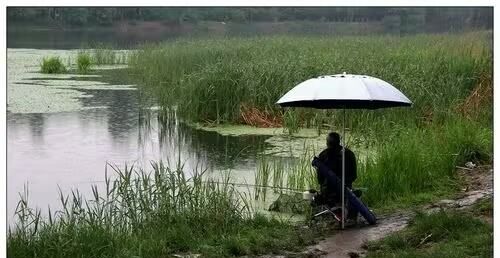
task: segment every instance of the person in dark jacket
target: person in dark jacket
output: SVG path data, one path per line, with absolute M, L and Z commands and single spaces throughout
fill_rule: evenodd
M 326 145 L 328 147 L 320 153 L 318 157 L 341 181 L 342 179 L 342 146 L 340 143 L 340 135 L 335 132 L 328 133 Z M 352 189 L 352 185 L 357 177 L 357 172 L 356 159 L 354 153 L 349 149 L 345 147 L 345 185 Z M 322 202 L 331 204 L 341 202 L 341 189 L 332 189 L 327 186 L 325 178 L 318 174 L 318 182 L 320 185 L 320 193 Z M 357 216 L 357 212 L 352 209 L 352 207 L 348 207 L 348 217 L 351 218 Z
M 330 132 L 327 137 L 327 143 L 326 141 L 327 148 L 320 153 L 318 157 L 323 163 L 335 173 L 340 180 L 342 180 L 342 147 L 340 143 L 340 135 L 335 132 Z M 345 148 L 345 183 L 347 187 L 352 188 L 352 183 L 356 180 L 357 176 L 357 172 L 356 159 L 354 154 L 349 148 Z M 318 182 L 322 185 L 324 182 Z M 321 181 L 325 181 L 322 178 Z

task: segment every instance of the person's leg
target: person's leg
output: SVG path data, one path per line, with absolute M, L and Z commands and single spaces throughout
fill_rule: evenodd
M 347 204 L 347 219 L 353 219 L 351 220 L 357 219 L 358 215 L 358 213 L 357 209 L 352 206 L 354 205 L 350 205 L 349 201 Z M 352 190 L 352 183 L 348 183 L 350 184 L 346 185 L 348 188 Z

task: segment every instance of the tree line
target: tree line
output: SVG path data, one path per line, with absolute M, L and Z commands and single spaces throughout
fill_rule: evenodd
M 429 28 L 440 28 L 467 27 L 491 29 L 493 21 L 493 8 L 485 7 L 426 7 L 402 8 L 380 7 L 247 7 L 243 8 L 237 7 L 112 7 L 106 8 L 100 7 L 77 8 L 73 7 L 7 7 L 8 23 L 33 23 L 45 25 L 74 26 L 84 26 L 93 25 L 108 26 L 117 22 L 160 21 L 173 24 L 192 23 L 203 21 L 231 22 L 240 23 L 263 22 L 298 21 L 359 22 L 384 22 L 389 27 L 393 24 L 411 24 L 424 25 Z

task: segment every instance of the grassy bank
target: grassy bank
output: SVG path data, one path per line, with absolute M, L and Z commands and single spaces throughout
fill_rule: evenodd
M 117 174 L 112 177 L 107 177 L 105 189 L 92 188 L 94 195 L 93 199 L 84 199 L 76 189 L 68 196 L 61 194 L 61 210 L 49 213 L 47 217 L 42 217 L 40 211 L 29 207 L 27 195 L 21 200 L 17 209 L 17 221 L 14 227 L 10 229 L 7 238 L 7 257 L 166 257 L 176 254 L 184 254 L 188 253 L 201 254 L 205 257 L 218 257 L 281 252 L 285 250 L 297 250 L 310 243 L 315 233 L 311 230 L 298 228 L 284 221 L 256 214 L 244 197 L 243 193 L 239 192 L 229 184 L 218 184 L 211 182 L 203 182 L 201 173 L 194 171 L 188 179 L 181 166 L 171 169 L 161 164 L 153 164 L 153 171 L 147 172 L 129 167 L 121 169 L 113 167 Z
M 356 185 L 367 188 L 363 198 L 369 205 L 380 208 L 389 207 L 405 207 L 453 194 L 460 185 L 455 179 L 455 167 L 469 161 L 489 163 L 492 157 L 492 114 L 493 109 L 492 84 L 492 57 L 491 32 L 475 32 L 463 34 L 424 35 L 402 37 L 380 36 L 358 37 L 266 37 L 247 39 L 236 38 L 211 40 L 182 41 L 146 46 L 130 56 L 129 64 L 139 84 L 162 107 L 175 106 L 182 117 L 190 121 L 212 124 L 238 123 L 267 126 L 271 124 L 288 127 L 292 132 L 301 127 L 324 127 L 328 125 L 338 129 L 341 123 L 339 112 L 331 110 L 323 111 L 303 109 L 281 109 L 274 104 L 283 94 L 300 82 L 315 76 L 345 72 L 370 75 L 384 79 L 397 87 L 414 102 L 413 107 L 371 111 L 363 110 L 348 111 L 347 127 L 352 134 L 363 135 L 362 147 L 373 149 L 373 155 L 358 161 L 359 169 Z M 296 167 L 283 164 L 266 164 L 265 159 L 261 160 L 256 178 L 257 184 L 306 189 L 312 186 L 309 161 L 313 154 L 303 158 Z
M 492 161 L 493 145 L 492 137 L 493 131 L 476 122 L 462 119 L 449 120 L 443 124 L 435 124 L 422 128 L 403 128 L 398 132 L 375 144 L 376 155 L 359 162 L 358 180 L 357 184 L 368 188 L 364 200 L 380 207 L 386 205 L 390 202 L 393 204 L 408 205 L 430 201 L 434 198 L 454 192 L 459 187 L 461 182 L 456 181 L 455 166 L 463 166 L 468 160 L 477 163 L 488 163 Z
M 373 142 L 369 142 L 372 155 L 362 157 L 358 156 L 358 178 L 354 185 L 364 189 L 363 200 L 372 207 L 380 209 L 407 208 L 412 206 L 429 202 L 451 195 L 461 187 L 461 182 L 457 181 L 456 166 L 462 166 L 469 161 L 476 163 L 488 163 L 492 162 L 493 144 L 492 138 L 493 132 L 491 128 L 486 128 L 480 123 L 468 119 L 459 118 L 447 120 L 444 124 L 433 124 L 423 127 L 403 127 L 379 138 L 375 137 Z M 296 163 L 288 164 L 277 162 L 269 162 L 264 158 L 260 159 L 260 164 L 257 170 L 256 181 L 257 185 L 265 185 L 291 188 L 300 190 L 317 189 L 314 171 L 310 164 L 312 157 L 318 154 L 311 151 L 305 151 Z M 358 155 L 361 150 L 354 149 Z
M 437 213 L 428 215 L 424 214 L 419 214 L 410 222 L 410 226 L 406 229 L 400 232 L 391 235 L 380 241 L 369 243 L 367 258 L 406 257 L 493 257 L 493 226 L 481 220 L 472 213 L 452 211 L 442 211 Z
M 130 56 L 129 63 L 138 82 L 163 106 L 176 105 L 185 118 L 200 122 L 235 123 L 245 122 L 245 112 L 258 110 L 263 113 L 262 117 L 280 117 L 291 127 L 298 124 L 306 126 L 318 126 L 324 123 L 335 124 L 338 120 L 335 111 L 314 112 L 310 110 L 297 109 L 293 115 L 287 115 L 274 104 L 284 93 L 300 82 L 319 75 L 340 73 L 344 72 L 371 75 L 389 81 L 407 95 L 415 104 L 412 109 L 396 109 L 385 111 L 349 111 L 349 120 L 352 125 L 387 126 L 391 120 L 401 124 L 414 124 L 429 120 L 441 120 L 462 100 L 466 98 L 484 75 L 491 77 L 491 33 L 478 32 L 459 35 L 423 35 L 404 37 L 373 36 L 367 37 L 268 37 L 245 39 L 240 38 L 212 40 L 182 41 L 145 46 Z

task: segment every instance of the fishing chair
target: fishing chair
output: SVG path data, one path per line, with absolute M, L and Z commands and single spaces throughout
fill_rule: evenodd
M 337 221 L 341 222 L 342 211 L 340 198 L 330 197 L 330 198 L 323 196 L 319 193 L 314 190 L 310 190 L 311 193 L 315 194 L 312 200 L 311 205 L 313 205 L 313 213 L 312 218 L 316 218 L 325 214 L 329 214 L 333 216 Z M 362 194 L 361 189 L 356 189 L 352 191 L 355 196 L 359 198 Z

